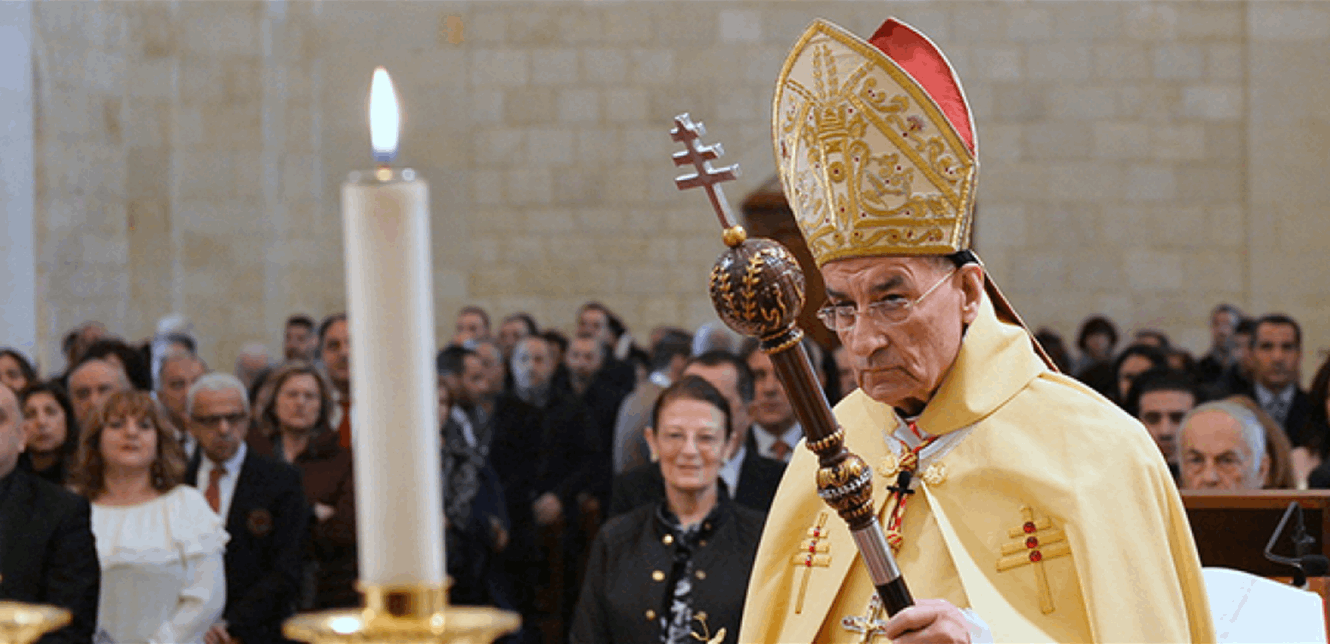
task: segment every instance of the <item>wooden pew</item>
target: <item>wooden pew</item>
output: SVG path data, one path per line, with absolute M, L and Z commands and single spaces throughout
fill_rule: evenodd
M 1224 491 L 1181 491 L 1182 496 L 1202 564 L 1206 567 L 1221 567 L 1240 570 L 1286 583 L 1291 581 L 1293 569 L 1289 566 L 1268 561 L 1264 556 L 1264 550 L 1290 502 L 1297 501 L 1302 508 L 1306 530 L 1316 541 L 1311 552 L 1330 556 L 1330 545 L 1325 538 L 1330 535 L 1330 490 L 1253 490 L 1239 493 Z M 1292 517 L 1273 549 L 1274 554 L 1291 557 L 1295 554 L 1292 539 L 1296 521 Z M 1309 589 L 1321 595 L 1324 604 L 1327 597 L 1326 578 L 1311 578 L 1309 582 Z M 1327 625 L 1330 625 L 1330 604 L 1326 604 Z

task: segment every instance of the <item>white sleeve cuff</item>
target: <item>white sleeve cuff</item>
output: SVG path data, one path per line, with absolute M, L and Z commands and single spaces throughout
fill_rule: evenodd
M 971 644 L 993 644 L 994 640 L 992 633 L 986 622 L 980 618 L 974 610 L 970 608 L 963 608 L 961 611 L 966 620 Z

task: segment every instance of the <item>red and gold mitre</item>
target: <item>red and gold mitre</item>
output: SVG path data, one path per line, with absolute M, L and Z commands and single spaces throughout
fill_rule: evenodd
M 923 34 L 894 19 L 888 19 L 868 42 L 835 25 L 818 19 L 805 31 L 786 59 L 778 79 L 773 112 L 773 138 L 780 178 L 795 218 L 819 267 L 838 258 L 893 255 L 945 255 L 969 248 L 977 174 L 976 143 L 972 117 L 957 77 L 942 53 Z

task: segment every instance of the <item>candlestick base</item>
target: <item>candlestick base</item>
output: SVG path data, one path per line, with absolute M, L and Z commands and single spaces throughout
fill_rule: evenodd
M 27 604 L 19 602 L 7 602 L 0 602 L 0 644 L 30 644 L 46 633 L 63 627 L 71 622 L 72 616 L 70 611 L 52 606 Z
M 378 643 L 407 644 L 445 642 L 459 644 L 488 644 L 503 634 L 516 630 L 520 625 L 520 617 L 514 613 L 486 607 L 466 607 L 448 606 L 445 586 L 377 586 L 363 585 L 361 589 L 365 599 L 365 607 L 359 610 L 328 611 L 298 615 L 284 623 L 283 632 L 288 638 L 313 644 Z

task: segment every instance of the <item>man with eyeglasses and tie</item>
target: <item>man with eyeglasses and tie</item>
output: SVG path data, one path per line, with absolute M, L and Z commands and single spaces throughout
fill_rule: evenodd
M 1036 642 L 1181 642 L 1213 640 L 1213 629 L 1198 558 L 1181 500 L 1161 454 L 1141 424 L 1086 386 L 1057 372 L 969 247 L 978 164 L 974 123 L 958 80 L 942 53 L 923 34 L 891 18 L 867 41 L 822 19 L 813 22 L 790 52 L 778 79 L 773 114 L 775 155 L 786 196 L 826 286 L 827 301 L 818 315 L 846 347 L 859 386 L 834 408 L 846 448 L 872 466 L 872 506 L 915 604 L 889 617 L 876 597 L 874 582 L 845 523 L 818 497 L 819 460 L 809 448 L 797 448 L 773 504 L 755 562 L 738 642 Z
M 186 482 L 198 487 L 213 510 L 223 517 L 230 539 L 226 547 L 225 564 L 227 601 L 222 620 L 205 635 L 205 644 L 260 644 L 284 642 L 280 624 L 294 613 L 301 581 L 303 546 L 309 515 L 299 473 L 289 465 L 249 451 L 245 442 L 250 425 L 250 407 L 244 385 L 231 374 L 213 373 L 200 377 L 188 390 L 187 401 L 190 428 L 200 448 L 186 470 Z

